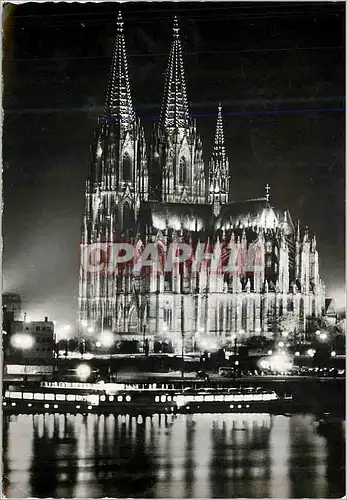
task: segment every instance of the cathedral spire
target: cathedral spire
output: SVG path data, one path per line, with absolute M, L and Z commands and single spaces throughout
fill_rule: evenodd
M 229 166 L 229 162 L 226 155 L 224 135 L 221 103 L 219 103 L 218 108 L 216 129 L 210 165 L 210 197 L 211 201 L 215 206 L 215 215 L 220 209 L 221 204 L 229 202 L 230 183 Z
M 160 126 L 166 129 L 173 129 L 186 128 L 188 123 L 189 114 L 184 72 L 181 43 L 180 39 L 178 21 L 175 15 L 173 26 L 173 37 L 166 76 L 164 92 L 160 116 Z
M 228 165 L 228 160 L 226 156 L 225 147 L 224 135 L 222 115 L 222 107 L 220 102 L 218 105 L 218 108 L 216 130 L 213 147 L 212 156 L 212 161 L 214 164 L 217 171 L 222 175 L 228 175 L 227 167 Z
M 123 22 L 121 12 L 119 12 L 117 20 L 117 32 L 114 47 L 110 78 L 106 96 L 105 111 L 107 117 L 113 117 L 119 120 L 122 126 L 126 127 L 133 123 L 135 118 L 131 96 L 130 89 L 126 51 L 123 28 Z

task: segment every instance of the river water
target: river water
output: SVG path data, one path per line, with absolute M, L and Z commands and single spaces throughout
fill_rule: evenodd
M 97 498 L 101 497 L 184 498 L 313 498 L 342 497 L 345 493 L 345 427 L 343 421 L 317 425 L 313 415 L 274 416 L 267 414 L 236 414 L 156 415 L 152 417 L 59 415 L 34 415 L 4 416 L 3 461 L 3 490 L 7 498 L 34 497 Z

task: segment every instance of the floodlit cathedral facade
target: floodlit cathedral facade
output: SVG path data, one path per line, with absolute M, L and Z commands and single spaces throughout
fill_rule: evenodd
M 301 231 L 298 223 L 294 224 L 289 212 L 278 210 L 270 204 L 268 191 L 266 197 L 238 202 L 232 202 L 231 172 L 224 141 L 222 108 L 219 103 L 214 143 L 210 161 L 205 166 L 202 140 L 189 111 L 178 22 L 174 20 L 172 41 L 159 120 L 153 128 L 151 140 L 146 143 L 143 127 L 135 114 L 132 102 L 122 18 L 119 13 L 109 86 L 107 90 L 104 116 L 99 119 L 91 151 L 91 169 L 85 188 L 85 207 L 83 216 L 79 286 L 79 319 L 81 326 L 95 332 L 110 330 L 121 338 L 142 340 L 145 334 L 147 341 L 170 340 L 177 349 L 197 350 L 203 337 L 223 346 L 238 336 L 244 337 L 257 334 L 270 335 L 275 331 L 281 318 L 292 317 L 298 332 L 305 331 L 307 318 L 313 315 L 320 317 L 325 301 L 325 287 L 320 278 L 316 240 L 307 230 Z M 101 248 L 106 243 L 111 246 L 116 242 L 128 242 L 139 252 L 149 243 L 156 244 L 162 256 L 173 242 L 187 242 L 193 253 L 206 244 L 206 250 L 221 256 L 220 261 L 228 264 L 226 271 L 210 272 L 212 260 L 197 269 L 188 261 L 172 268 L 171 272 L 137 272 L 129 265 L 110 272 L 89 272 L 87 248 Z

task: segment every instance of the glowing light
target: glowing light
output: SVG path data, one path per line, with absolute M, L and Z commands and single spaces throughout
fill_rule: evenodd
M 309 357 L 313 357 L 314 356 L 316 352 L 315 349 L 308 349 L 307 354 Z
M 281 340 L 278 344 L 278 345 L 280 348 L 284 347 L 284 342 L 282 341 Z
M 86 320 L 82 320 L 81 322 L 81 326 L 83 327 L 87 327 L 88 326 L 88 322 Z
M 262 369 L 268 369 L 274 372 L 279 373 L 285 373 L 289 371 L 293 368 L 293 362 L 286 353 L 279 353 L 268 358 L 260 360 L 259 365 Z
M 80 379 L 83 380 L 87 380 L 91 374 L 92 371 L 89 365 L 85 364 L 80 364 L 76 369 L 77 374 Z
M 96 347 L 100 348 L 102 345 L 100 341 L 97 341 L 96 343 Z
M 326 333 L 321 333 L 319 337 L 320 339 L 320 340 L 324 341 L 327 340 L 328 337 Z
M 245 330 L 241 329 L 239 331 L 240 334 L 244 334 L 245 332 Z
M 295 354 L 295 356 L 300 356 L 300 352 L 298 351 L 296 351 Z
M 34 344 L 34 339 L 31 335 L 27 334 L 20 334 L 20 333 L 12 336 L 11 340 L 11 344 L 14 348 L 18 348 L 26 350 L 32 348 Z
M 87 332 L 90 334 L 94 333 L 94 327 L 90 326 L 89 328 L 88 326 Z
M 255 333 L 261 333 L 262 329 L 261 331 L 261 328 L 255 328 Z
M 114 344 L 115 338 L 112 332 L 108 331 L 103 331 L 100 336 L 99 340 L 102 346 L 106 348 L 109 348 Z
M 286 338 L 287 336 L 288 338 L 288 334 L 289 335 L 287 331 L 283 331 L 285 332 L 282 332 L 282 336 Z
M 320 330 L 316 330 L 316 332 L 315 332 L 317 336 L 320 336 L 321 333 Z
M 331 357 L 335 357 L 336 355 L 336 351 L 332 351 L 331 353 Z
M 268 350 L 268 355 L 272 355 L 273 353 L 273 351 L 272 350 Z

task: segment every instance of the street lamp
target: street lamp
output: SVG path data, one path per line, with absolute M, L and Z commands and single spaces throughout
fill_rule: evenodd
M 18 333 L 18 334 L 13 335 L 10 341 L 12 347 L 25 350 L 32 348 L 35 342 L 33 337 L 31 335 Z
M 79 378 L 82 380 L 86 381 L 90 376 L 92 371 L 89 365 L 85 364 L 81 364 L 76 368 L 76 372 Z
M 112 332 L 105 330 L 107 331 L 103 331 L 100 336 L 99 341 L 100 342 L 102 347 L 109 348 L 113 345 L 115 340 L 114 336 Z

